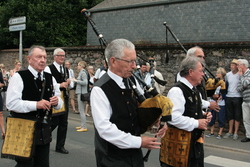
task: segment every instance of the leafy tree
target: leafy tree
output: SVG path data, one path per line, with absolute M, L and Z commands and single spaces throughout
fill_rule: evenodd
M 79 14 L 82 8 L 90 8 L 104 0 L 52 0 L 54 1 L 46 0 L 3 0 L 0 3 L 0 49 L 13 48 L 18 48 L 19 42 L 19 31 L 15 32 L 10 32 L 8 28 L 9 27 L 8 22 L 9 19 L 15 17 L 26 16 L 26 30 L 23 31 L 23 47 L 29 47 L 34 44 L 38 44 L 47 47 L 70 46 L 81 46 L 86 44 L 86 33 L 87 25 L 86 20 L 83 15 Z

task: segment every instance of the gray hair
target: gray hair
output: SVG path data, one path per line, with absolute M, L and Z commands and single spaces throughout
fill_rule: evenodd
M 42 51 L 46 51 L 45 48 L 45 47 L 38 45 L 34 45 L 32 46 L 31 46 L 28 52 L 28 56 L 32 56 L 34 49 L 37 48 L 41 49 Z
M 133 43 L 125 39 L 116 39 L 112 41 L 108 44 L 108 45 L 105 50 L 105 55 L 107 59 L 109 65 L 110 61 L 109 63 L 111 57 L 122 58 L 124 55 L 124 51 L 123 53 L 124 48 L 131 49 L 135 49 L 135 47 Z
M 180 76 L 183 77 L 187 76 L 189 74 L 189 70 L 191 69 L 195 70 L 197 66 L 197 65 L 199 62 L 202 63 L 201 59 L 193 56 L 188 56 L 181 62 L 180 71 Z
M 244 66 L 248 68 L 249 66 L 249 62 L 245 59 L 238 59 L 238 63 L 239 62 L 244 65 Z
M 187 52 L 186 56 L 194 56 L 196 50 L 199 49 L 203 50 L 201 47 L 197 46 L 190 48 Z
M 55 49 L 53 54 L 54 56 L 58 54 L 59 52 L 63 52 L 65 55 L 65 51 L 63 49 L 59 48 L 58 48 L 56 49 Z
M 71 64 L 71 63 L 69 60 L 65 60 L 65 65 L 67 63 Z

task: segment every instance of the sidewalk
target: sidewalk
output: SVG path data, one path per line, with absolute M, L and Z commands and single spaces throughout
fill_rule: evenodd
M 239 135 L 239 137 L 236 141 L 231 138 L 225 139 L 220 139 L 220 140 L 216 138 L 216 133 L 215 136 L 209 138 L 205 137 L 205 141 L 204 146 L 211 147 L 219 149 L 225 149 L 223 150 L 233 151 L 241 153 L 245 153 L 250 154 L 250 142 L 244 142 L 246 143 L 241 142 L 241 139 L 243 139 L 246 137 L 243 135 Z M 74 114 L 70 108 L 69 115 L 69 119 L 72 120 L 79 121 L 80 123 L 80 115 L 78 114 Z M 92 117 L 86 117 L 87 123 L 89 124 L 93 124 L 93 120 Z M 205 133 L 205 135 L 209 133 L 208 129 Z M 149 132 L 145 132 L 149 135 L 151 134 Z M 225 135 L 224 133 L 223 135 Z

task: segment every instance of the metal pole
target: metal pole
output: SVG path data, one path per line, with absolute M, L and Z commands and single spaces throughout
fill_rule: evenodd
M 22 29 L 20 32 L 20 37 L 19 42 L 20 40 L 19 47 L 19 60 L 22 66 L 22 49 L 23 51 L 22 44 Z

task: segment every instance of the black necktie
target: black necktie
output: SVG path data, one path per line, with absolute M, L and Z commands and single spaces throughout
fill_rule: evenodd
M 63 74 L 62 67 L 60 64 L 60 73 Z
M 129 90 L 128 79 L 127 78 L 123 78 L 123 82 L 127 90 L 128 88 Z
M 38 75 L 37 79 L 41 81 L 41 73 L 39 71 L 38 74 L 36 75 Z
M 198 96 L 199 96 L 198 91 L 196 87 L 194 87 L 192 88 L 193 92 L 196 102 L 197 104 Z

